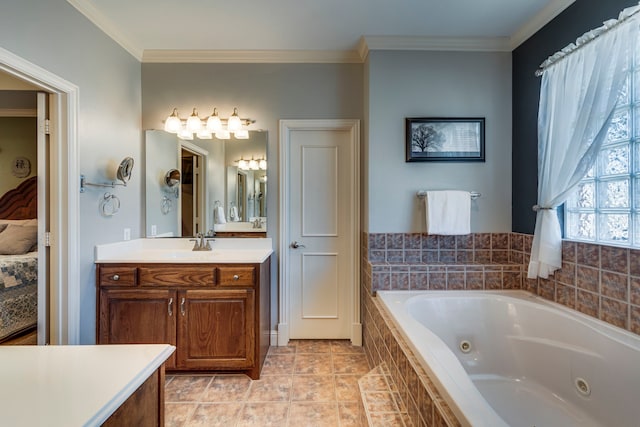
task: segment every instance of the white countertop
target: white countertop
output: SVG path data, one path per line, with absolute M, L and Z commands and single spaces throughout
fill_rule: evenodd
M 0 424 L 4 426 L 47 427 L 68 427 L 101 425 L 173 352 L 175 347 L 162 344 L 143 345 L 36 346 L 0 346 Z
M 189 238 L 146 238 L 103 245 L 96 245 L 95 250 L 95 263 L 263 263 L 273 252 L 271 238 L 230 238 L 214 239 L 210 243 L 212 251 L 192 251 L 194 244 Z
M 250 232 L 265 233 L 266 231 L 266 224 L 262 223 L 260 227 L 254 228 L 252 222 L 228 222 L 224 224 L 214 224 L 214 231 L 219 232 L 237 232 L 252 233 Z

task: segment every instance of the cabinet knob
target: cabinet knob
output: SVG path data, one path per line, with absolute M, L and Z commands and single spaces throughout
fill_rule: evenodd
M 114 274 L 112 277 L 112 280 L 117 281 L 121 278 L 120 277 L 118 274 Z
M 233 280 L 237 281 L 238 279 L 239 281 L 239 277 L 236 273 L 236 275 L 233 275 Z

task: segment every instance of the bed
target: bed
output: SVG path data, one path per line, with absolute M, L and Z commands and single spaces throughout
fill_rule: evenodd
M 37 234 L 37 177 L 31 177 L 23 182 L 14 189 L 7 191 L 0 199 L 0 343 L 31 329 L 35 328 L 37 321 L 37 293 L 38 271 Z

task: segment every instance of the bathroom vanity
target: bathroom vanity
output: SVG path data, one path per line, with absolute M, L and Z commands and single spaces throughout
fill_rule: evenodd
M 176 352 L 166 363 L 166 369 L 174 371 L 224 371 L 243 372 L 253 379 L 258 379 L 269 346 L 270 330 L 270 271 L 271 239 L 222 239 L 212 242 L 212 251 L 192 251 L 189 239 L 141 239 L 129 245 L 125 242 L 96 248 L 97 317 L 97 344 L 150 343 L 166 343 L 176 346 Z

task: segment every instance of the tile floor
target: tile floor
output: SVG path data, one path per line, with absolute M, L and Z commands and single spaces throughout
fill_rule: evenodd
M 358 379 L 370 371 L 363 348 L 351 346 L 348 341 L 326 340 L 292 340 L 288 347 L 271 347 L 264 364 L 260 380 L 253 381 L 244 375 L 224 374 L 167 375 L 165 397 L 165 423 L 166 427 L 229 426 L 338 427 L 365 426 L 360 390 L 358 386 Z

